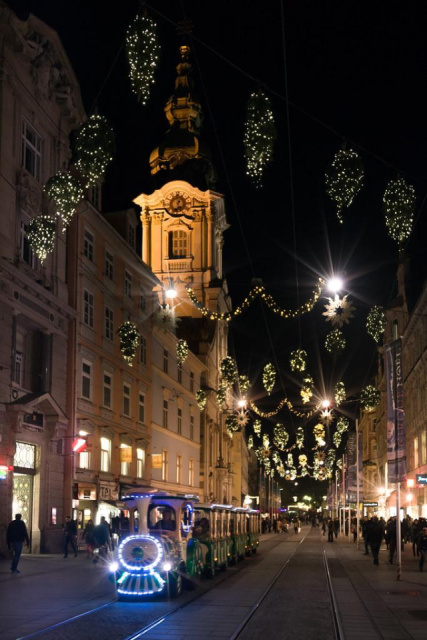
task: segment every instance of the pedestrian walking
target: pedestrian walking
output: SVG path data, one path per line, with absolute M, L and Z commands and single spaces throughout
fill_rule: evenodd
M 82 538 L 85 542 L 86 546 L 86 557 L 89 558 L 93 556 L 94 544 L 94 540 L 93 533 L 95 526 L 92 519 L 89 519 L 84 529 Z
M 420 556 L 419 567 L 419 571 L 423 571 L 424 562 L 425 560 L 425 556 L 427 553 L 427 527 L 424 527 L 421 531 L 418 537 L 418 548 Z
M 328 542 L 333 542 L 334 540 L 334 534 L 335 528 L 334 521 L 331 519 L 329 519 L 328 524 Z
M 77 526 L 75 521 L 71 520 L 70 516 L 66 516 L 66 520 L 63 526 L 64 530 L 64 558 L 68 558 L 68 546 L 70 543 L 74 552 L 74 556 L 77 557 L 78 552 L 77 545 Z
M 7 542 L 8 548 L 12 550 L 13 554 L 11 566 L 11 572 L 14 574 L 19 574 L 18 566 L 23 547 L 24 541 L 29 547 L 29 538 L 26 526 L 22 519 L 22 514 L 16 514 L 14 519 L 9 525 L 7 531 Z
M 95 546 L 98 550 L 98 555 L 94 558 L 93 562 L 95 565 L 100 557 L 107 557 L 108 552 L 111 548 L 111 543 L 110 532 L 108 524 L 104 516 L 101 516 L 101 520 L 99 524 L 95 526 L 93 533 L 94 542 Z
M 379 520 L 377 516 L 374 516 L 369 523 L 367 529 L 367 540 L 369 545 L 370 545 L 373 557 L 373 565 L 379 565 L 379 552 L 384 535 L 384 527 L 383 523 Z

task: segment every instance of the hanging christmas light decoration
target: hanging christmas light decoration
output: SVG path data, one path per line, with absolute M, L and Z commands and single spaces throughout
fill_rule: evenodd
M 337 448 L 340 446 L 342 437 L 341 435 L 338 431 L 333 434 L 333 442 L 336 448 Z
M 368 410 L 372 410 L 376 408 L 379 404 L 381 395 L 379 390 L 378 390 L 372 385 L 368 385 L 361 391 L 360 400 L 362 405 L 364 409 Z
M 249 420 L 249 416 L 248 412 L 243 409 L 239 411 L 238 412 L 236 418 L 238 425 L 243 428 L 248 424 Z
M 349 430 L 349 420 L 343 416 L 340 416 L 340 417 L 337 422 L 336 429 L 337 427 L 337 432 L 341 434 Z
M 263 446 L 265 449 L 269 449 L 270 445 L 269 437 L 267 434 L 263 434 L 262 438 Z
M 53 251 L 55 243 L 56 223 L 49 215 L 44 214 L 40 214 L 31 219 L 27 226 L 26 230 L 28 241 L 31 247 L 35 252 L 42 264 L 49 253 Z
M 226 401 L 227 392 L 225 388 L 221 387 L 216 391 L 217 395 L 216 400 L 218 408 L 221 409 L 224 405 Z
M 334 397 L 336 406 L 338 407 L 345 401 L 346 397 L 346 392 L 344 383 L 341 381 L 335 385 Z
M 284 464 L 277 466 L 276 469 L 280 477 L 284 477 L 286 472 L 285 473 L 285 469 L 283 465 Z
M 343 467 L 342 460 L 343 459 L 339 459 L 340 460 L 337 460 L 336 465 L 341 471 L 342 469 L 342 465 Z
M 235 415 L 228 415 L 225 421 L 225 425 L 227 429 L 233 432 L 238 431 L 239 427 L 238 421 Z
M 304 431 L 303 427 L 299 427 L 297 428 L 296 439 L 296 446 L 300 449 L 302 449 L 304 446 Z
M 320 413 L 320 422 L 325 425 L 327 426 L 331 425 L 334 420 L 335 420 L 335 416 L 332 410 L 328 409 L 323 409 Z
M 261 436 L 261 421 L 259 420 L 255 420 L 253 424 L 253 428 L 254 432 L 257 436 Z
M 401 245 L 408 239 L 411 234 L 416 204 L 415 189 L 402 178 L 398 178 L 389 182 L 384 193 L 383 199 L 385 215 L 385 220 L 388 232 L 391 238 Z
M 326 321 L 330 321 L 333 326 L 343 327 L 345 324 L 349 324 L 350 319 L 354 317 L 353 311 L 355 311 L 355 308 L 350 300 L 348 300 L 348 296 L 346 295 L 341 298 L 337 295 L 333 298 L 328 298 L 329 302 L 328 304 L 324 305 L 326 310 L 322 315 L 326 316 Z
M 268 412 L 264 412 L 256 406 L 255 402 L 250 402 L 251 409 L 261 417 L 265 418 L 269 418 L 274 416 L 278 414 L 281 409 L 286 405 L 290 412 L 299 417 L 304 418 L 308 418 L 315 414 L 319 410 L 320 406 L 319 404 L 313 409 L 307 412 L 303 412 L 296 409 L 288 398 L 284 397 L 279 403 L 275 410 Z
M 189 347 L 187 342 L 183 339 L 179 339 L 176 346 L 177 360 L 179 366 L 182 367 L 188 356 Z
M 326 444 L 324 439 L 325 437 L 325 429 L 323 425 L 319 423 L 313 428 L 313 434 L 315 438 L 317 445 L 322 446 Z
M 153 317 L 153 321 L 155 326 L 162 331 L 166 333 L 169 331 L 174 332 L 178 323 L 180 319 L 176 317 L 173 309 L 166 303 L 159 306 L 159 308 L 154 312 Z
M 313 378 L 309 375 L 305 375 L 302 382 L 302 387 L 300 393 L 303 403 L 306 404 L 311 400 L 313 394 L 314 382 Z
M 335 155 L 330 168 L 326 174 L 326 190 L 331 199 L 335 201 L 337 206 L 337 215 L 341 224 L 343 221 L 342 214 L 344 208 L 348 208 L 352 204 L 353 200 L 363 186 L 364 170 L 362 162 L 357 153 L 352 150 L 341 149 Z
M 223 381 L 226 385 L 228 387 L 237 382 L 238 378 L 238 372 L 236 363 L 234 359 L 227 355 L 220 363 L 220 370 L 221 376 Z
M 264 367 L 262 379 L 264 387 L 268 395 L 270 395 L 274 387 L 276 378 L 276 371 L 274 367 L 270 362 Z
M 307 455 L 303 454 L 300 454 L 298 457 L 299 466 L 304 467 L 307 465 L 308 460 Z
M 248 438 L 247 446 L 249 450 L 252 449 L 253 449 L 254 445 L 253 437 L 251 434 Z
M 274 451 L 272 455 L 272 459 L 275 464 L 278 465 L 282 465 L 280 457 L 277 451 Z
M 282 423 L 278 423 L 274 428 L 273 435 L 274 433 L 274 439 L 273 441 L 275 446 L 282 451 L 285 450 L 287 443 L 289 439 L 289 435 Z
M 387 321 L 385 315 L 383 308 L 378 306 L 373 306 L 368 315 L 366 325 L 368 334 L 375 340 L 375 342 L 379 343 L 381 336 L 385 330 Z
M 345 349 L 346 343 L 345 339 L 342 332 L 338 329 L 335 329 L 327 335 L 325 342 L 325 347 L 328 352 L 334 355 L 340 355 L 343 350 Z
M 307 352 L 301 349 L 296 349 L 291 353 L 290 360 L 290 366 L 292 371 L 302 372 L 306 369 L 306 364 Z
M 135 356 L 139 345 L 140 338 L 140 334 L 135 324 L 129 321 L 126 321 L 120 325 L 117 331 L 120 339 L 120 349 L 126 361 L 130 366 Z
M 47 181 L 44 187 L 44 191 L 49 199 L 53 200 L 55 208 L 56 215 L 61 218 L 64 232 L 75 212 L 78 205 L 83 198 L 83 191 L 78 181 L 67 172 L 59 171 Z
M 265 170 L 272 160 L 273 154 L 273 147 L 276 136 L 276 129 L 269 99 L 262 89 L 258 89 L 257 91 L 252 93 L 248 102 L 244 134 L 244 153 L 246 161 L 246 173 L 252 180 L 257 188 L 262 186 L 262 179 Z
M 130 77 L 132 89 L 137 96 L 139 101 L 142 105 L 146 104 L 149 98 L 151 85 L 154 84 L 154 75 L 157 65 L 159 57 L 160 49 L 157 33 L 157 25 L 151 18 L 145 15 L 138 14 L 129 27 L 126 40 L 126 48 L 127 56 L 130 68 Z
M 239 384 L 240 390 L 244 395 L 250 388 L 250 381 L 247 375 L 240 375 L 239 378 Z
M 76 141 L 74 146 L 76 155 L 76 165 L 85 179 L 87 188 L 95 184 L 99 179 L 103 177 L 108 166 L 113 158 L 114 139 L 112 130 L 105 117 L 94 113 L 82 126 L 77 134 Z
M 196 396 L 196 400 L 200 411 L 204 410 L 205 406 L 206 406 L 207 398 L 206 392 L 201 389 L 197 391 Z

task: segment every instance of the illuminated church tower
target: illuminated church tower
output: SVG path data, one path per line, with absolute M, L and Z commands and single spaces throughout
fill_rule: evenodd
M 223 195 L 212 190 L 215 178 L 215 172 L 208 152 L 200 139 L 202 116 L 201 106 L 195 95 L 189 60 L 190 48 L 184 45 L 180 49 L 181 58 L 178 65 L 174 91 L 164 108 L 169 127 L 161 144 L 151 152 L 150 167 L 157 189 L 150 195 L 142 194 L 133 201 L 140 206 L 143 230 L 142 245 L 142 258 L 162 283 L 157 289 L 160 304 L 170 304 L 179 320 L 177 331 L 178 337 L 186 339 L 190 348 L 206 366 L 201 386 L 207 391 L 207 405 L 201 417 L 200 490 L 205 500 L 240 501 L 241 496 L 233 496 L 232 443 L 222 424 L 224 417 L 218 410 L 215 391 L 219 388 L 218 374 L 220 361 L 227 355 L 227 323 L 223 320 L 213 321 L 204 316 L 188 297 L 186 287 L 190 286 L 198 300 L 206 309 L 220 313 L 227 312 L 230 304 L 222 269 L 223 236 L 228 226 L 226 219 Z M 172 299 L 166 296 L 169 289 L 175 289 L 176 297 Z

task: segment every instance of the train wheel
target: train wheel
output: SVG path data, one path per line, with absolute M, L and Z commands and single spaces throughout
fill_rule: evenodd
M 169 573 L 169 594 L 171 598 L 175 598 L 180 596 L 182 592 L 183 586 L 183 582 L 181 574 L 179 572 Z

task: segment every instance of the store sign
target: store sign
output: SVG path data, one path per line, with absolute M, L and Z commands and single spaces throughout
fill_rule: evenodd
M 427 486 L 427 474 L 416 474 L 416 483 L 419 485 L 423 485 Z
M 152 464 L 153 465 L 151 465 L 153 469 L 161 469 L 162 467 L 162 454 L 151 454 Z
M 99 482 L 99 500 L 112 501 L 118 500 L 119 496 L 118 493 L 118 485 L 113 482 Z
M 86 486 L 79 483 L 78 486 L 78 499 L 81 500 L 96 500 L 97 498 L 96 486 L 94 485 L 86 485 Z
M 363 502 L 363 506 L 366 507 L 378 507 L 378 502 Z

